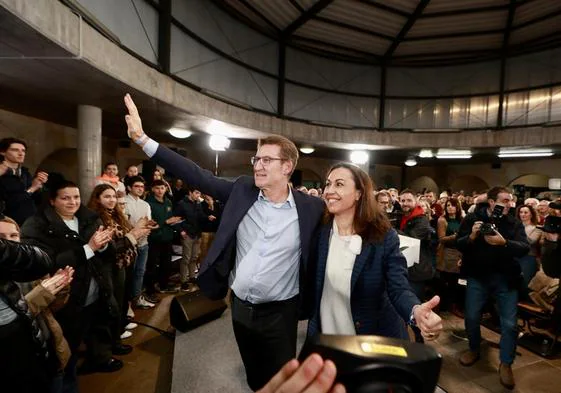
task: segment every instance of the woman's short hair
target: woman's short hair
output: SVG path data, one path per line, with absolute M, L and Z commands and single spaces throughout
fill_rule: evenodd
M 49 200 L 53 201 L 57 198 L 58 194 L 58 191 L 65 188 L 79 188 L 77 184 L 71 181 L 64 179 L 59 179 L 61 180 L 50 184 L 49 187 L 48 191 L 49 195 Z

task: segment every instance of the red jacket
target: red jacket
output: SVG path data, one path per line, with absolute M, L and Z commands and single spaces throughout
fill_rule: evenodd
M 416 206 L 411 213 L 412 214 L 407 215 L 403 214 L 400 224 L 400 231 L 404 231 L 405 228 L 408 221 L 409 221 L 415 217 L 425 214 L 423 208 L 420 206 Z

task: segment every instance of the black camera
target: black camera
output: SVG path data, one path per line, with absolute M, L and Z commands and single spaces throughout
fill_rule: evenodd
M 491 214 L 490 218 L 490 222 L 484 223 L 480 226 L 480 234 L 484 236 L 489 235 L 495 235 L 497 232 L 497 228 L 495 224 L 496 222 L 500 221 L 503 217 L 504 206 L 496 204 Z
M 336 382 L 343 384 L 348 393 L 433 393 L 437 384 L 442 363 L 442 356 L 431 347 L 426 345 L 407 341 L 376 336 L 319 335 L 307 340 L 302 349 L 299 358 L 303 362 L 311 353 L 318 353 L 322 358 L 332 360 L 337 368 Z
M 494 224 L 490 223 L 482 223 L 480 227 L 480 234 L 484 236 L 489 235 L 495 235 L 496 233 L 496 229 Z

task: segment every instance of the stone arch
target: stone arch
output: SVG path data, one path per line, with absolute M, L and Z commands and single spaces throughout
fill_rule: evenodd
M 322 187 L 324 181 L 323 177 L 313 170 L 308 168 L 304 168 L 300 169 L 302 173 L 302 184 L 306 185 L 307 184 L 312 185 L 315 187 L 319 187 L 323 188 L 323 185 Z
M 409 188 L 414 191 L 419 192 L 423 190 L 423 189 L 433 191 L 437 197 L 439 193 L 439 188 L 437 184 L 431 177 L 427 176 L 420 176 L 414 180 L 409 184 L 407 188 Z
M 78 183 L 78 153 L 76 148 L 62 148 L 54 151 L 45 157 L 38 166 L 38 169 L 50 173 L 56 172 L 61 174 L 68 180 Z M 102 164 L 114 160 L 106 154 L 102 154 Z M 101 167 L 99 169 L 99 175 L 102 171 Z
M 508 185 L 509 188 L 515 185 L 524 185 L 528 187 L 548 187 L 549 176 L 541 174 L 531 173 L 532 174 L 527 174 L 519 176 L 512 180 Z
M 42 160 L 38 167 L 39 169 L 50 173 L 54 172 L 59 173 L 69 180 L 78 183 L 78 154 L 76 148 L 61 148 L 51 153 Z
M 474 175 L 463 175 L 455 178 L 451 183 L 450 187 L 453 192 L 463 190 L 466 194 L 471 194 L 473 191 L 480 192 L 489 188 L 488 183 L 479 177 Z

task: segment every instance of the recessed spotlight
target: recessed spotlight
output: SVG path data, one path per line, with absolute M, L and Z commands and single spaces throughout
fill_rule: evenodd
M 417 161 L 414 159 L 410 158 L 405 161 L 405 165 L 411 167 L 415 166 L 417 165 Z
M 193 134 L 191 131 L 179 128 L 172 128 L 168 130 L 168 133 L 175 137 L 176 138 L 180 139 L 184 139 L 189 137 Z
M 310 154 L 314 152 L 315 150 L 316 149 L 310 146 L 304 146 L 299 149 L 302 153 L 306 154 Z

